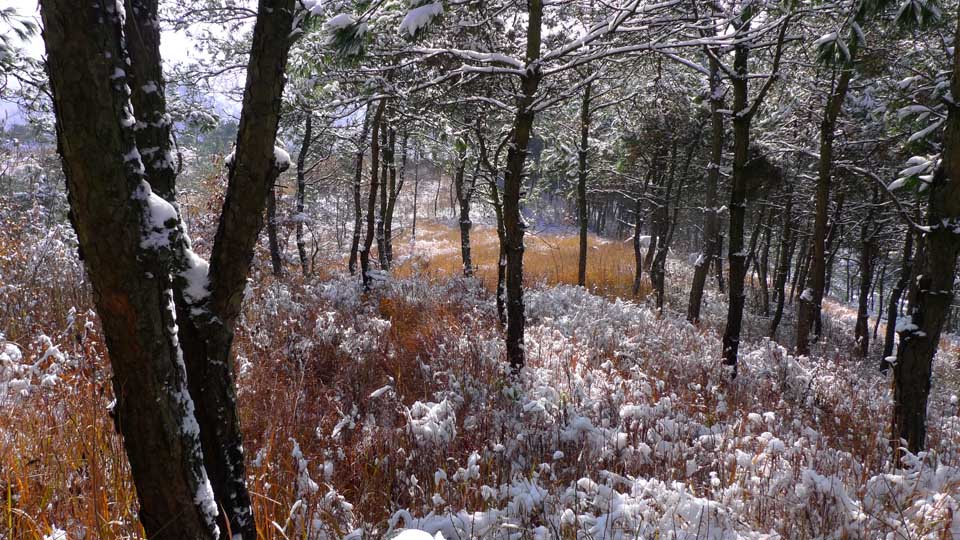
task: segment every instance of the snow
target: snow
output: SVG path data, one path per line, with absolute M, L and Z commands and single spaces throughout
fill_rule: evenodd
M 417 7 L 410 10 L 403 19 L 399 26 L 400 33 L 407 33 L 410 37 L 414 37 L 419 30 L 427 26 L 434 17 L 440 16 L 443 12 L 443 6 L 442 2 L 432 2 Z
M 356 17 L 346 13 L 341 13 L 330 18 L 323 24 L 327 30 L 337 30 L 346 28 L 356 23 Z
M 290 154 L 282 148 L 278 146 L 274 146 L 274 160 L 275 166 L 281 169 L 286 169 L 290 167 L 292 162 L 291 159 Z
M 444 540 L 444 537 L 442 533 L 438 532 L 434 535 L 432 535 L 428 532 L 416 529 L 403 529 L 400 533 L 393 537 L 393 540 Z

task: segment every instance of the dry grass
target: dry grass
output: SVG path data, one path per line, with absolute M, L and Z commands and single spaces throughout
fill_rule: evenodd
M 390 328 L 361 351 L 349 351 L 318 339 L 319 329 L 335 310 L 321 295 L 322 280 L 342 270 L 340 257 L 330 258 L 320 277 L 307 281 L 294 272 L 279 282 L 269 276 L 262 255 L 235 344 L 240 382 L 239 403 L 258 531 L 264 540 L 286 540 L 297 519 L 290 511 L 297 499 L 337 537 L 348 513 L 365 523 L 383 525 L 393 509 L 406 507 L 426 513 L 435 508 L 429 497 L 434 471 L 465 463 L 471 452 L 503 436 L 489 411 L 510 409 L 510 401 L 496 391 L 507 383 L 477 346 L 451 354 L 451 335 L 496 336 L 496 318 L 490 309 L 466 318 L 455 304 L 410 294 L 370 295 L 356 311 L 334 313 L 342 326 L 362 328 L 369 314 L 390 321 Z M 56 526 L 66 529 L 71 539 L 81 531 L 101 539 L 141 538 L 143 533 L 136 519 L 136 500 L 121 442 L 106 411 L 112 398 L 106 354 L 76 267 L 41 265 L 38 279 L 29 280 L 27 253 L 35 251 L 34 235 L 10 233 L 13 224 L 0 223 L 0 278 L 7 279 L 2 313 L 6 335 L 24 350 L 23 364 L 35 364 L 40 371 L 55 360 L 38 334 L 49 335 L 64 356 L 58 384 L 0 403 L 0 419 L 0 540 L 42 540 Z M 461 273 L 458 231 L 435 223 L 421 227 L 416 244 L 398 239 L 396 277 L 420 276 L 446 285 L 451 294 L 489 303 L 496 278 L 497 239 L 493 229 L 474 228 L 473 255 L 487 292 L 470 291 L 466 282 L 448 279 Z M 465 418 L 457 418 L 458 438 L 432 453 L 414 452 L 416 444 L 406 432 L 403 411 L 417 400 L 428 400 L 449 382 L 442 373 L 454 371 L 499 395 L 499 401 L 464 405 L 466 410 L 481 410 L 475 429 L 464 429 Z M 716 348 L 713 328 L 692 329 L 683 350 L 665 350 L 656 339 L 644 340 L 642 353 L 650 370 L 643 375 L 665 383 L 653 387 L 655 401 L 669 393 L 693 416 L 708 425 L 718 420 L 716 396 L 704 391 L 714 375 L 705 370 L 681 372 L 671 368 L 670 358 L 699 355 Z M 576 283 L 577 238 L 532 234 L 527 236 L 526 279 L 530 285 Z M 868 422 L 869 407 L 849 402 L 817 404 L 830 412 L 831 422 L 818 426 L 827 437 L 850 450 L 851 459 L 865 465 L 864 472 L 879 469 L 884 458 L 870 434 L 856 428 Z M 601 295 L 629 297 L 633 278 L 632 245 L 591 238 L 588 285 Z M 685 479 L 683 461 L 623 462 L 609 469 L 618 473 L 689 482 L 693 491 L 707 495 L 710 479 L 703 475 Z M 781 393 L 771 390 L 761 395 L 734 396 L 726 416 L 745 415 L 761 403 L 791 422 L 805 413 L 785 407 Z M 454 482 L 438 488 L 450 507 L 482 511 L 487 505 L 475 490 L 460 489 Z M 558 489 L 600 464 L 579 465 L 577 443 L 567 443 L 564 474 L 555 480 Z M 309 462 L 311 476 L 324 484 L 306 496 L 298 483 L 301 465 L 291 452 L 296 443 Z M 480 466 L 484 483 L 505 479 L 504 463 L 485 457 Z M 574 371 L 578 363 L 614 360 L 614 351 L 600 350 L 590 359 L 575 351 L 563 360 Z M 750 475 L 733 464 L 720 471 L 725 484 Z M 347 415 L 357 420 L 357 427 L 336 438 L 330 435 Z M 779 501 L 757 505 L 757 523 L 764 521 Z M 663 318 L 633 332 L 657 337 Z M 371 393 L 389 384 L 394 391 L 382 399 L 370 400 Z M 428 488 L 418 492 L 410 487 L 414 474 Z M 324 462 L 337 463 L 329 478 L 322 473 Z M 639 425 L 630 437 L 636 441 L 649 426 Z M 633 377 L 625 365 L 614 368 L 624 378 Z M 544 456 L 543 449 L 531 449 L 530 456 Z M 546 458 L 538 457 L 530 465 L 532 471 Z M 429 361 L 430 375 L 419 366 Z
M 417 242 L 411 244 L 408 238 L 401 237 L 395 243 L 399 263 L 393 271 L 399 277 L 420 276 L 432 279 L 445 279 L 462 274 L 463 269 L 460 251 L 460 233 L 458 229 L 433 222 L 428 222 L 418 228 Z M 527 286 L 549 286 L 561 284 L 577 285 L 579 239 L 575 235 L 541 234 L 529 230 L 525 237 L 524 268 L 524 281 Z M 631 298 L 635 267 L 632 241 L 607 240 L 590 233 L 588 240 L 588 259 L 586 279 L 587 288 L 602 296 Z M 497 276 L 496 262 L 499 256 L 499 245 L 495 228 L 475 225 L 471 233 L 471 252 L 477 276 L 489 290 L 495 289 Z M 645 272 L 639 296 L 644 297 L 651 291 L 648 277 Z

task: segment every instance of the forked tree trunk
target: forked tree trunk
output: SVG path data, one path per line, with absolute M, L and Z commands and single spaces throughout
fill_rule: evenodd
M 269 191 L 280 171 L 273 152 L 293 10 L 293 0 L 260 3 L 256 21 L 235 156 L 230 170 L 227 193 L 209 268 L 192 251 L 176 206 L 165 206 L 174 201 L 175 177 L 163 91 L 156 2 L 128 1 L 125 37 L 116 3 L 96 2 L 79 7 L 59 0 L 45 0 L 41 7 L 59 145 L 67 181 L 72 219 L 90 278 L 113 369 L 117 424 L 122 432 L 140 504 L 139 518 L 150 539 L 214 538 L 221 534 L 252 540 L 256 534 L 250 506 L 235 397 L 230 346 Z M 134 115 L 151 127 L 135 134 Z

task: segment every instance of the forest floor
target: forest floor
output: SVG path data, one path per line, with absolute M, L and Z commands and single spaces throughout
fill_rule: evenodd
M 876 372 L 877 358 L 855 358 L 849 307 L 828 305 L 824 336 L 811 357 L 797 357 L 766 337 L 766 319 L 747 316 L 739 376 L 732 382 L 718 362 L 726 302 L 714 287 L 706 292 L 703 322 L 697 327 L 683 320 L 690 269 L 683 259 L 669 260 L 667 306 L 660 314 L 645 297 L 632 298 L 633 256 L 631 244 L 592 238 L 587 289 L 575 287 L 577 238 L 562 234 L 530 234 L 526 254 L 527 366 L 518 382 L 505 375 L 503 346 L 494 301 L 496 232 L 479 226 L 473 234 L 477 279 L 460 278 L 459 231 L 440 224 L 421 225 L 415 242 L 398 238 L 396 270 L 370 293 L 363 293 L 337 254 L 308 279 L 291 266 L 285 278 L 270 277 L 265 257 L 258 258 L 236 342 L 239 402 L 258 528 L 265 539 L 381 538 L 408 527 L 454 539 L 736 539 L 819 538 L 960 539 L 960 378 L 953 341 L 937 358 L 929 414 L 929 453 L 910 457 L 906 468 L 891 467 L 888 437 L 891 402 L 889 378 Z M 0 443 L 0 539 L 140 538 L 135 495 L 120 440 L 107 413 L 112 399 L 105 349 L 66 226 L 31 231 L 22 219 L 0 231 Z M 781 333 L 790 334 L 789 315 Z

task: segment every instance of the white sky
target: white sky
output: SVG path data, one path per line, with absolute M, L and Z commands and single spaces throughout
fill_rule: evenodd
M 163 31 L 161 38 L 160 53 L 166 64 L 175 64 L 188 59 L 195 53 L 195 48 L 191 40 L 183 32 Z M 0 0 L 0 8 L 13 7 L 20 15 L 32 17 L 40 26 L 40 17 L 37 0 Z M 22 44 L 25 54 L 34 58 L 41 58 L 45 52 L 42 37 L 38 34 L 27 42 Z M 16 122 L 20 116 L 17 105 L 0 100 L 0 126 L 6 121 Z M 8 31 L 3 23 L 0 23 L 0 32 Z

